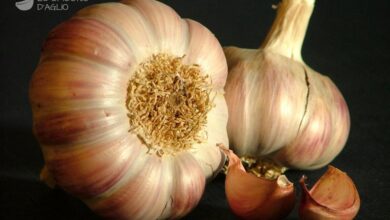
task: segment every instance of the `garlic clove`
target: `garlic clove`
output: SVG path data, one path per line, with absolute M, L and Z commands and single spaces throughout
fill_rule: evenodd
M 224 54 L 222 50 L 210 50 L 210 48 L 215 48 L 219 43 L 218 41 L 208 29 L 197 22 L 189 19 L 186 19 L 189 28 L 189 32 L 192 36 L 189 41 L 189 46 L 185 55 L 183 61 L 189 64 L 194 63 L 198 64 L 202 69 L 206 73 L 210 75 L 213 85 L 213 89 L 219 92 L 223 92 L 223 89 L 225 85 L 227 76 L 227 71 L 226 59 Z
M 222 167 L 225 160 L 225 155 L 221 152 L 220 148 L 216 147 L 215 143 L 221 143 L 227 146 L 228 144 L 228 137 L 226 132 L 226 128 L 228 115 L 227 109 L 226 102 L 223 95 L 215 91 L 210 92 L 210 97 L 213 97 L 213 102 L 215 105 L 207 114 L 208 122 L 205 129 L 201 135 L 203 140 L 199 140 L 199 143 L 195 143 L 190 151 L 189 151 L 195 159 L 199 162 L 206 177 L 206 179 L 211 180 L 219 171 Z
M 179 218 L 187 214 L 193 207 L 197 205 L 203 193 L 205 182 L 205 178 L 202 170 L 195 159 L 188 153 L 185 152 L 175 156 L 159 157 L 155 155 L 149 155 L 145 164 L 138 174 L 125 177 L 121 180 L 120 185 L 96 198 L 85 201 L 89 207 L 103 217 L 111 219 L 154 219 Z M 186 174 L 191 173 L 191 176 Z
M 152 54 L 158 52 L 158 40 L 152 30 L 150 25 L 142 14 L 137 10 L 124 4 L 112 3 L 103 3 L 81 9 L 75 16 L 75 18 L 88 19 L 98 22 L 112 29 L 112 31 L 124 41 L 127 46 L 122 49 L 128 48 L 131 50 L 132 58 L 138 63 L 142 62 Z M 146 5 L 150 1 L 144 1 Z M 128 63 L 127 67 L 129 67 Z
M 226 95 L 229 108 L 229 119 L 228 128 L 230 144 L 238 155 L 256 155 L 261 156 L 270 154 L 284 147 L 296 138 L 303 113 L 305 109 L 305 104 L 307 91 L 304 72 L 301 64 L 295 63 L 291 63 L 289 59 L 283 56 L 261 50 L 255 50 L 243 49 L 228 47 L 230 48 L 224 48 L 229 66 L 229 75 L 226 87 Z
M 225 151 L 229 158 L 229 163 L 226 178 L 225 187 L 227 199 L 231 210 L 239 217 L 243 219 L 281 219 L 286 217 L 293 209 L 295 201 L 295 195 L 293 183 L 290 182 L 284 175 L 280 175 L 277 179 L 271 180 L 253 175 L 246 172 L 239 158 L 231 151 Z
M 127 84 L 127 76 L 117 69 L 108 67 L 91 62 L 86 61 L 85 59 L 81 58 L 82 54 L 78 54 L 78 57 L 67 57 L 61 60 L 44 60 L 37 68 L 36 72 L 41 73 L 38 75 L 34 75 L 30 86 L 36 88 L 29 93 L 32 100 L 32 108 L 42 113 L 58 112 L 65 112 L 70 111 L 77 107 L 78 110 L 97 109 L 104 109 L 109 108 L 114 110 L 116 114 L 110 113 L 112 115 L 116 115 L 122 106 L 121 103 L 125 102 L 126 96 L 124 95 L 120 96 L 118 95 Z M 80 70 L 84 74 L 79 74 Z M 62 53 L 66 53 L 64 50 Z
M 129 64 L 133 64 L 133 56 L 125 43 L 116 33 L 112 28 L 102 22 L 92 18 L 82 19 L 76 17 L 63 23 L 52 31 L 45 42 L 43 50 L 45 51 L 46 55 L 50 54 L 65 57 L 69 59 L 69 61 L 76 60 L 85 61 L 88 59 L 103 63 L 109 66 L 115 66 L 121 68 L 127 68 Z M 41 61 L 43 61 L 50 56 L 42 56 Z M 71 56 L 72 53 L 78 56 L 77 58 Z M 107 42 L 112 42 L 112 44 L 107 44 Z
M 174 171 L 174 181 L 173 192 L 171 199 L 172 212 L 171 217 L 173 219 L 178 219 L 184 216 L 196 206 L 200 200 L 204 190 L 206 180 L 202 169 L 199 165 L 198 161 L 189 153 L 183 153 L 175 158 Z M 188 173 L 191 173 L 191 176 L 189 177 Z
M 173 55 L 180 57 L 184 55 L 186 50 L 188 46 L 188 27 L 185 22 L 185 20 L 182 20 L 174 10 L 168 6 L 158 1 L 130 0 L 126 0 L 121 2 L 123 3 L 134 6 L 144 17 L 148 18 L 148 24 L 151 28 L 156 39 L 159 39 L 158 43 L 158 50 L 168 52 Z
M 313 80 L 312 83 L 319 83 L 311 86 L 311 97 L 321 97 L 321 99 L 310 98 L 308 104 L 306 115 L 301 124 L 301 131 L 292 143 L 275 154 L 274 158 L 284 164 L 294 164 L 295 168 L 317 169 L 326 165 L 343 149 L 349 133 L 350 122 L 347 105 L 337 88 L 328 78 L 322 77 L 320 83 Z
M 217 173 L 221 169 L 224 164 L 225 159 L 225 155 L 221 151 L 214 143 L 221 143 L 228 147 L 228 137 L 226 132 L 226 128 L 228 117 L 228 112 L 224 96 L 216 91 L 212 91 L 209 96 L 214 98 L 212 98 L 215 105 L 207 114 L 208 122 L 204 131 L 202 135 L 204 140 L 201 140 L 200 143 L 196 143 L 190 151 L 194 158 L 198 161 L 202 168 L 207 180 L 211 180 Z
M 89 207 L 104 218 L 113 219 L 157 219 L 163 212 L 166 203 L 169 199 L 171 193 L 173 180 L 171 174 L 172 158 L 163 160 L 155 155 L 147 156 L 146 162 L 137 174 L 123 177 L 114 188 L 107 191 L 95 198 L 88 200 L 84 200 Z
M 194 148 L 190 152 L 194 158 L 198 161 L 198 163 L 201 167 L 204 174 L 208 182 L 212 181 L 214 177 L 216 177 L 224 166 L 226 158 L 225 154 L 221 152 L 219 148 L 215 147 L 210 147 L 209 145 L 203 144 L 197 144 L 199 145 L 194 145 Z
M 141 155 L 146 153 L 138 139 L 133 135 L 120 136 L 114 135 L 110 138 L 102 140 L 97 140 L 98 143 L 79 144 L 74 146 L 64 146 L 64 149 L 58 149 L 48 146 L 41 147 L 45 158 L 46 167 L 50 174 L 55 174 L 54 182 L 65 190 L 75 195 L 86 198 L 96 196 L 115 186 L 116 182 L 125 176 L 133 173 L 137 173 L 144 164 L 145 161 Z M 129 173 L 128 169 L 131 169 L 131 173 Z
M 213 92 L 209 95 L 213 98 L 215 105 L 212 109 L 208 112 L 207 117 L 211 123 L 207 124 L 206 130 L 206 134 L 208 138 L 210 143 L 221 143 L 225 145 L 226 146 L 228 146 L 228 137 L 226 131 L 225 133 L 228 119 L 228 112 L 225 99 L 223 94 Z
M 352 180 L 347 174 L 332 166 L 329 166 L 327 171 L 315 184 L 309 191 L 307 188 L 305 182 L 306 176 L 301 177 L 300 184 L 303 191 L 301 203 L 299 209 L 299 214 L 301 219 L 315 220 L 322 219 L 344 219 L 346 220 L 354 218 L 358 212 L 360 205 L 360 198 L 357 190 Z
M 218 147 L 210 147 L 210 143 L 205 143 L 203 144 L 195 144 L 191 150 L 192 151 L 189 151 L 192 155 L 198 162 L 202 169 L 205 176 L 208 181 L 211 181 L 218 173 L 222 168 L 224 166 L 225 158 L 226 160 L 225 154 L 222 153 Z

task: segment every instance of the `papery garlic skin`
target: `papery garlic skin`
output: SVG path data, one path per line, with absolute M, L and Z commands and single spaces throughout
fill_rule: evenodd
M 282 166 L 303 169 L 315 169 L 326 165 L 343 149 L 349 133 L 350 123 L 348 108 L 345 101 L 340 92 L 329 78 L 313 70 L 302 61 L 301 54 L 301 48 L 310 16 L 314 6 L 314 0 L 283 0 L 278 6 L 277 16 L 271 29 L 263 45 L 258 50 L 227 47 L 224 50 L 227 58 L 229 71 L 227 83 L 225 89 L 229 112 L 228 130 L 230 145 L 239 156 L 254 156 L 259 158 L 266 157 L 272 158 Z
M 254 175 L 246 172 L 239 158 L 231 151 L 227 150 L 224 152 L 228 155 L 229 163 L 227 170 L 225 185 L 225 190 L 228 203 L 233 213 L 242 219 L 285 219 L 294 207 L 295 201 L 295 192 L 293 184 L 283 175 L 278 176 L 277 179 L 270 180 L 263 177 L 257 177 Z
M 330 166 L 326 172 L 315 184 L 309 191 L 307 188 L 305 182 L 306 176 L 301 177 L 300 183 L 303 192 L 301 202 L 299 209 L 299 213 L 300 219 L 307 220 L 328 220 L 332 219 L 336 220 L 349 220 L 354 219 L 358 212 L 360 207 L 360 198 L 356 187 L 351 178 L 347 176 L 347 174 L 332 166 Z
M 42 178 L 50 183 L 54 183 L 69 193 L 82 199 L 92 209 L 103 217 L 117 219 L 156 219 L 179 218 L 185 215 L 197 205 L 204 190 L 205 182 L 213 177 L 223 165 L 225 157 L 215 143 L 228 143 L 226 128 L 228 114 L 223 89 L 226 81 L 227 69 L 225 57 L 220 44 L 212 33 L 197 22 L 187 19 L 182 19 L 169 7 L 159 2 L 151 0 L 130 0 L 119 3 L 108 3 L 94 5 L 81 10 L 74 17 L 55 28 L 50 34 L 43 47 L 41 59 L 31 81 L 30 96 L 34 122 L 34 132 L 40 142 L 45 161 Z M 183 65 L 192 65 L 210 78 L 211 87 L 210 96 L 212 107 L 207 113 L 207 122 L 202 129 L 207 135 L 204 141 L 194 142 L 191 148 L 161 155 L 146 146 L 137 133 L 132 132 L 128 116 L 130 110 L 126 105 L 128 84 L 137 68 L 151 57 L 159 54 L 166 54 L 180 59 Z

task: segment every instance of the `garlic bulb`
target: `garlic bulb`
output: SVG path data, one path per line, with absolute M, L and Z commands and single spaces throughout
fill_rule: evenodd
M 360 207 L 360 198 L 355 185 L 349 176 L 340 170 L 332 166 L 329 166 L 326 172 L 314 185 L 311 190 L 307 189 L 305 182 L 306 177 L 304 176 L 300 179 L 300 184 L 303 191 L 301 203 L 299 209 L 299 213 L 300 219 L 307 220 L 327 220 L 331 219 L 340 220 L 347 220 L 354 219 L 358 212 Z
M 314 5 L 314 0 L 284 0 L 277 6 L 277 15 L 272 27 L 265 41 L 258 50 L 229 47 L 225 48 L 229 71 L 226 87 L 226 98 L 229 110 L 228 133 L 230 145 L 239 156 L 251 156 L 257 158 L 271 158 L 281 166 L 303 169 L 313 169 L 321 167 L 329 163 L 342 149 L 346 142 L 350 126 L 349 112 L 344 99 L 338 89 L 329 78 L 316 72 L 304 63 L 301 57 L 301 48 L 307 27 Z
M 41 59 L 31 81 L 30 96 L 34 122 L 34 131 L 41 145 L 45 163 L 41 176 L 50 185 L 56 185 L 73 195 L 79 197 L 92 209 L 103 217 L 118 219 L 151 219 L 180 218 L 191 210 L 198 202 L 204 190 L 205 181 L 214 176 L 224 164 L 225 156 L 215 144 L 222 143 L 227 144 L 227 109 L 223 90 L 227 75 L 226 60 L 220 44 L 211 32 L 195 21 L 180 18 L 170 7 L 153 0 L 127 0 L 120 3 L 107 3 L 94 5 L 81 10 L 76 15 L 52 30 L 43 47 Z

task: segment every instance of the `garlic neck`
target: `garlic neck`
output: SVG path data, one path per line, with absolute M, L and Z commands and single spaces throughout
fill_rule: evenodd
M 301 50 L 303 42 L 307 28 L 314 6 L 315 0 L 283 0 L 277 7 L 277 14 L 273 24 L 265 40 L 260 48 L 266 50 L 283 55 L 297 61 L 303 62 L 301 55 Z

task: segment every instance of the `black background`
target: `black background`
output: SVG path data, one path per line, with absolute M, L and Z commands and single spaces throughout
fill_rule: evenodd
M 389 45 L 390 9 L 390 1 L 318 0 L 308 30 L 302 52 L 304 60 L 314 69 L 329 76 L 338 86 L 348 103 L 350 110 L 352 124 L 349 139 L 345 148 L 332 164 L 346 172 L 351 176 L 358 188 L 362 202 L 357 219 L 390 219 L 390 173 L 389 109 L 390 95 L 390 49 Z M 94 3 L 103 2 L 91 0 L 87 2 L 69 3 L 69 11 L 20 11 L 14 6 L 15 0 L 1 1 L 0 10 L 0 77 L 0 202 L 0 219 L 93 219 L 97 218 L 83 203 L 59 190 L 50 190 L 37 179 L 43 161 L 38 144 L 31 131 L 31 113 L 28 98 L 28 89 L 29 81 L 38 61 L 42 43 L 50 30 L 56 25 L 68 18 L 81 8 Z M 171 6 L 183 17 L 191 18 L 200 22 L 210 29 L 220 41 L 223 46 L 234 45 L 241 47 L 258 48 L 274 18 L 275 12 L 271 7 L 278 0 L 173 0 L 164 2 Z M 218 176 L 216 180 L 207 186 L 204 197 L 198 206 L 186 219 L 236 219 L 229 210 L 224 194 L 224 176 Z M 316 171 L 291 171 L 286 174 L 297 185 L 298 178 L 303 174 L 308 175 L 310 185 L 326 170 L 324 168 Z M 288 219 L 297 219 L 297 206 Z

